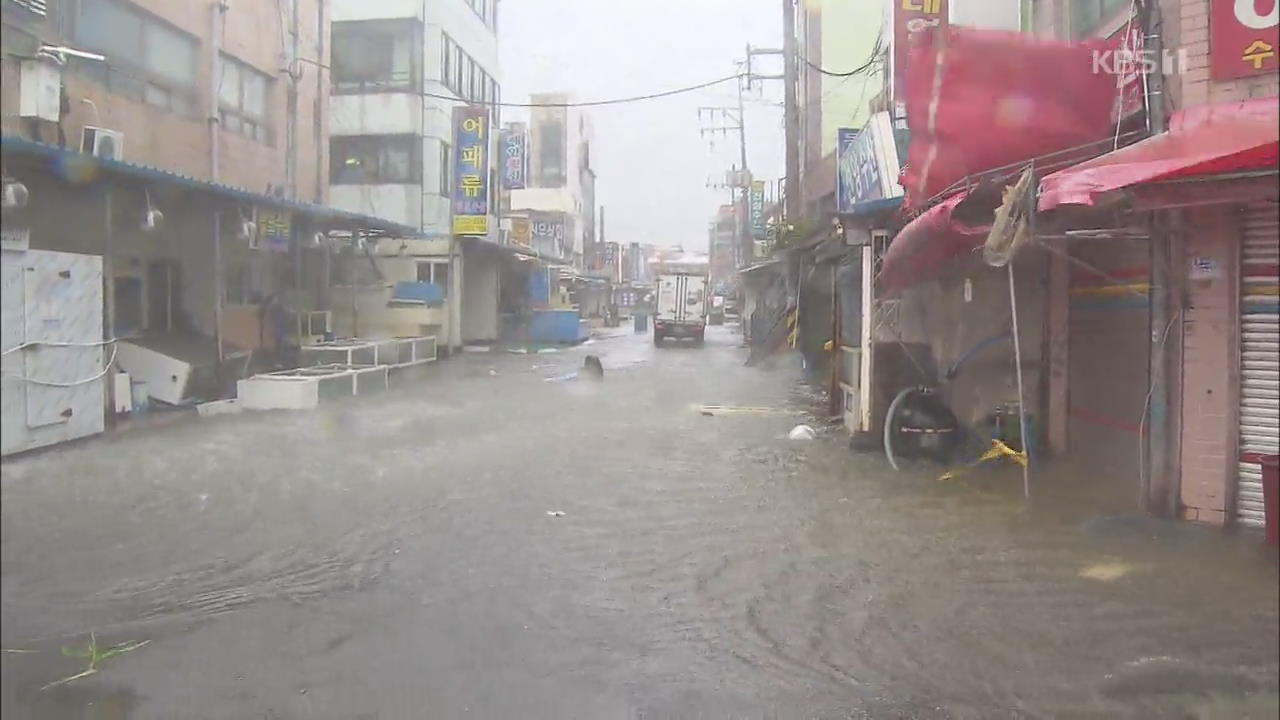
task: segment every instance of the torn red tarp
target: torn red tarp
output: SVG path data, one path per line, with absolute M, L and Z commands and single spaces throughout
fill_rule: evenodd
M 880 289 L 888 295 L 893 295 L 904 287 L 937 277 L 949 261 L 982 245 L 991 228 L 990 223 L 976 224 L 957 217 L 957 207 L 971 196 L 963 192 L 946 199 L 925 211 L 905 226 L 894 238 L 884 256 L 879 276 Z
M 906 106 L 911 136 L 908 165 L 902 177 L 908 205 L 918 207 L 966 176 L 1107 138 L 1115 131 L 1110 119 L 1117 94 L 1116 77 L 1095 67 L 1095 52 L 1103 47 L 1102 41 L 1071 45 L 1037 39 L 1024 34 L 951 27 L 938 33 L 921 33 L 910 57 Z
M 1168 131 L 1044 177 L 1040 185 L 1039 210 L 1044 211 L 1063 205 L 1093 205 L 1102 194 L 1142 183 L 1217 174 L 1276 169 L 1280 158 L 1280 106 L 1274 97 L 1223 104 L 1198 106 L 1175 112 L 1171 117 Z

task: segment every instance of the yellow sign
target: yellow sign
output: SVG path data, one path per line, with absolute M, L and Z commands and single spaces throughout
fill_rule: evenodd
M 487 215 L 455 215 L 453 219 L 453 233 L 459 235 L 488 235 L 488 221 L 489 219 Z
M 531 230 L 529 218 L 517 217 L 511 218 L 511 244 L 518 245 L 524 247 L 530 247 L 531 243 Z

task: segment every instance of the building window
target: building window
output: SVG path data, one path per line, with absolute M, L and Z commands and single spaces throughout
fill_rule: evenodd
M 496 0 L 467 0 L 467 3 L 486 25 L 492 29 L 496 28 Z
M 103 82 L 111 90 L 168 110 L 189 115 L 193 113 L 199 43 L 196 39 L 120 0 L 81 0 L 75 26 L 75 40 L 82 48 L 99 52 L 107 57 L 104 63 L 77 60 L 74 65 L 76 69 Z
M 343 92 L 416 90 L 420 88 L 420 25 L 416 20 L 399 20 L 345 21 L 332 23 L 332 77 L 335 91 Z
M 550 188 L 565 186 L 566 176 L 564 138 L 564 124 L 559 120 L 548 120 L 539 124 L 537 130 L 537 156 L 539 161 L 538 186 Z
M 449 265 L 447 261 L 418 261 L 416 265 L 416 282 L 436 284 L 447 296 L 448 289 Z
M 1130 6 L 1130 0 L 1071 0 L 1069 8 L 1070 16 L 1070 29 L 1072 37 L 1078 39 L 1087 37 L 1097 32 L 1104 23 L 1119 16 L 1121 10 Z
M 439 194 L 446 197 L 450 197 L 452 193 L 453 173 L 453 148 L 449 143 L 440 141 L 439 174 L 439 186 L 438 190 Z
M 5 4 L 15 6 L 22 9 L 39 16 L 47 16 L 47 4 L 46 0 L 5 0 Z
M 330 175 L 332 184 L 408 184 L 419 183 L 421 179 L 420 153 L 414 151 L 418 138 L 408 135 L 390 136 L 347 136 L 331 138 Z
M 220 123 L 225 130 L 242 134 L 265 144 L 271 143 L 273 139 L 267 123 L 267 113 L 269 90 L 272 80 L 267 75 L 232 57 L 222 54 L 220 58 L 221 77 L 218 89 Z

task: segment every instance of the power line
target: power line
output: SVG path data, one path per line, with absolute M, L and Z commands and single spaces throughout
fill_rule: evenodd
M 878 34 L 872 49 L 871 56 L 865 63 L 847 72 L 837 72 L 823 68 L 798 52 L 797 57 L 810 68 L 824 75 L 835 77 L 849 77 L 866 72 L 876 64 L 883 49 L 883 34 Z
M 746 73 L 737 73 L 713 80 L 689 86 L 637 96 L 590 101 L 555 103 L 524 103 L 481 101 L 472 101 L 450 95 L 420 91 L 419 96 L 484 106 L 495 107 L 548 108 L 595 107 L 636 102 L 666 97 L 695 91 L 744 77 Z

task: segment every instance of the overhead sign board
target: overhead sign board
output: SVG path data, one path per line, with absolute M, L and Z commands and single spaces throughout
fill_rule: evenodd
M 899 170 L 898 155 L 893 126 L 889 113 L 882 111 L 874 115 L 862 129 L 840 128 L 837 133 L 837 213 L 846 214 L 855 212 L 859 204 L 871 201 L 901 197 L 903 191 L 898 181 Z
M 453 109 L 454 163 L 454 172 L 452 193 L 453 233 L 459 235 L 487 235 L 489 228 L 489 210 L 488 113 L 484 107 L 464 106 Z
M 1210 0 L 1210 30 L 1209 45 L 1211 78 L 1215 80 L 1225 80 L 1277 72 L 1280 66 L 1280 3 L 1275 0 Z
M 503 190 L 523 189 L 527 187 L 528 156 L 526 127 L 524 123 L 510 123 L 502 130 L 500 146 L 500 166 Z

